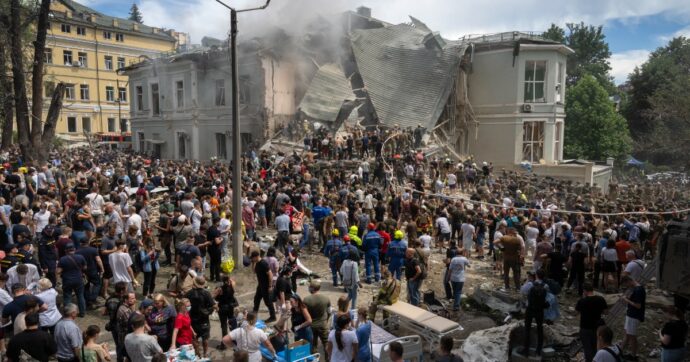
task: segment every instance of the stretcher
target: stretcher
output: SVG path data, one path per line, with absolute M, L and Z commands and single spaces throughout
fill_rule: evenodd
M 379 308 L 388 313 L 389 317 L 383 320 L 383 327 L 388 330 L 391 328 L 403 327 L 420 336 L 428 342 L 434 350 L 442 337 L 463 330 L 463 328 L 456 322 L 439 316 L 426 310 L 404 302 L 399 301 L 391 305 L 387 305 L 379 306 Z

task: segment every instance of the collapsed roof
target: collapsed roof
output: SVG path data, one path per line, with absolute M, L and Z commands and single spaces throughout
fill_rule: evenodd
M 400 24 L 377 29 L 355 30 L 352 35 L 352 46 L 358 69 L 366 89 L 375 109 L 380 123 L 389 126 L 411 127 L 418 125 L 431 129 L 437 122 L 449 97 L 454 79 L 459 70 L 459 65 L 467 45 L 457 41 L 449 41 L 432 32 L 417 19 L 413 19 L 414 26 L 409 24 Z
M 329 63 L 320 67 L 314 76 L 302 100 L 299 105 L 299 109 L 308 117 L 315 120 L 326 121 L 336 121 L 340 112 L 344 102 L 353 101 L 355 97 L 350 84 L 349 80 L 345 77 L 343 69 L 337 64 Z

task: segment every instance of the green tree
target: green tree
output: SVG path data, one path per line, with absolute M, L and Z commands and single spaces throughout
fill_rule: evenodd
M 611 69 L 609 61 L 611 54 L 608 44 L 605 39 L 602 26 L 585 25 L 582 21 L 580 24 L 572 23 L 566 24 L 567 31 L 555 24 L 551 24 L 550 28 L 542 34 L 542 38 L 565 44 L 574 50 L 574 54 L 569 55 L 567 65 L 567 84 L 572 85 L 576 83 L 586 74 L 590 74 L 596 78 L 606 89 L 610 94 L 618 93 L 613 83 L 613 79 L 609 73 Z
M 128 20 L 134 21 L 138 23 L 143 24 L 143 16 L 140 11 L 136 3 L 133 3 L 130 9 L 129 16 Z
M 543 33 L 542 34 L 541 36 L 545 39 L 551 40 L 555 42 L 561 43 L 565 43 L 566 41 L 566 37 L 565 30 L 557 25 L 552 23 L 549 29 Z
M 566 95 L 565 141 L 564 150 L 566 157 L 573 158 L 580 158 L 592 160 L 603 160 L 608 157 L 620 159 L 628 155 L 631 149 L 631 140 L 626 120 L 616 111 L 605 88 L 601 86 L 595 77 L 591 75 L 584 75 L 575 85 L 571 86 Z
M 650 54 L 649 59 L 629 75 L 630 94 L 629 101 L 625 103 L 624 114 L 628 120 L 632 136 L 636 144 L 635 154 L 656 164 L 687 165 L 688 161 L 686 156 L 690 150 L 690 38 L 678 37 L 669 41 L 667 45 L 659 48 Z

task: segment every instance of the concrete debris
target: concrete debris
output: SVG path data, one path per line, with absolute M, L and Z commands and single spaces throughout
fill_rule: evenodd
M 483 362 L 506 361 L 510 361 L 510 355 L 511 347 L 521 346 L 523 342 L 524 328 L 523 322 L 517 322 L 492 328 L 476 331 L 469 335 L 460 348 L 458 353 L 465 361 Z M 574 326 L 554 325 L 544 325 L 544 342 L 545 350 L 549 346 L 568 346 L 577 338 L 578 332 L 578 328 Z M 536 343 L 536 336 L 533 336 L 532 341 Z M 535 328 L 532 328 L 532 333 L 536 333 Z
M 516 298 L 506 293 L 495 290 L 485 289 L 480 286 L 475 288 L 474 292 L 470 297 L 479 304 L 484 305 L 493 310 L 495 310 L 505 314 L 520 312 L 521 308 L 519 299 Z

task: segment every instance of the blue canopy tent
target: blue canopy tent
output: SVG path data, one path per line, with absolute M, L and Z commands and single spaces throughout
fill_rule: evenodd
M 638 160 L 631 156 L 626 163 L 626 165 L 640 168 L 644 167 L 644 162 Z

